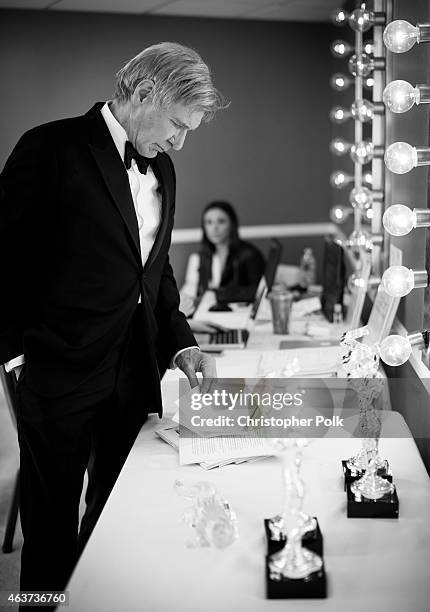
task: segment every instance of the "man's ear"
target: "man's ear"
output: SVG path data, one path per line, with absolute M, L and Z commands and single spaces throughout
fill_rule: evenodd
M 144 79 L 139 82 L 134 91 L 132 96 L 132 100 L 135 105 L 140 105 L 144 101 L 148 99 L 151 95 L 154 87 L 154 81 L 151 79 Z

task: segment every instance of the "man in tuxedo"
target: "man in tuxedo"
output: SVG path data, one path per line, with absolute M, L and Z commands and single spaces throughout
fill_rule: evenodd
M 196 372 L 202 372 L 204 382 L 216 375 L 214 361 L 200 352 L 183 314 L 179 310 L 179 297 L 168 256 L 175 209 L 175 171 L 167 150 L 181 150 L 186 136 L 225 105 L 219 92 L 214 88 L 209 70 L 197 52 L 175 43 L 160 43 L 143 50 L 117 73 L 114 100 L 98 104 L 83 116 L 56 121 L 35 128 L 22 135 L 1 173 L 0 242 L 3 266 L 3 290 L 0 308 L 0 363 L 16 374 L 21 476 L 20 512 L 24 543 L 21 560 L 21 590 L 62 590 L 100 514 L 136 436 L 149 412 L 162 413 L 160 378 L 167 367 L 181 367 L 193 387 L 198 384 Z M 85 470 L 89 469 L 85 513 L 78 532 L 79 503 Z

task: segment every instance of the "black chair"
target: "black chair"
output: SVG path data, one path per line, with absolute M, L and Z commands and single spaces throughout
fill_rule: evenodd
M 19 507 L 19 485 L 20 487 L 19 469 L 18 469 L 15 480 L 14 488 L 7 520 L 5 533 L 2 546 L 3 553 L 10 553 L 13 548 L 13 541 L 15 533 Z M 12 372 L 6 373 L 4 366 L 0 366 L 0 378 L 6 401 L 13 422 L 16 428 L 16 402 L 15 387 L 16 385 L 15 376 Z

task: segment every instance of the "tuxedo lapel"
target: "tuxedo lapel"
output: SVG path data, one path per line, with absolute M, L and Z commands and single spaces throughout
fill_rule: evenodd
M 159 228 L 152 248 L 144 268 L 149 268 L 158 255 L 166 233 L 169 223 L 169 203 L 172 202 L 174 197 L 172 184 L 171 171 L 168 166 L 168 162 L 159 155 L 158 155 L 150 165 L 159 184 L 158 191 L 161 197 L 161 219 Z
M 137 220 L 126 169 L 111 137 L 100 110 L 103 104 L 98 102 L 87 115 L 90 121 L 90 140 L 89 147 L 112 198 L 124 222 L 131 237 L 136 256 L 141 261 L 139 234 Z

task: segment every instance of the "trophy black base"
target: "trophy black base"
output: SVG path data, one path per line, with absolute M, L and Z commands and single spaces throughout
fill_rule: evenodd
M 391 494 L 387 494 L 380 498 L 375 500 L 366 498 L 361 495 L 355 495 L 348 485 L 347 492 L 347 518 L 399 518 L 399 502 L 396 490 Z
M 266 595 L 267 599 L 306 599 L 327 598 L 327 584 L 324 566 L 318 571 L 311 574 L 307 577 L 302 579 L 292 579 L 288 578 L 274 579 L 270 577 L 269 561 L 270 555 L 266 556 Z
M 323 538 L 317 518 L 313 517 L 316 522 L 316 528 L 313 530 L 308 532 L 303 536 L 302 541 L 303 546 L 321 557 L 323 556 Z M 282 537 L 279 539 L 273 539 L 270 527 L 270 519 L 264 519 L 264 524 L 268 547 L 268 555 L 273 554 L 284 548 L 287 537 Z
M 342 467 L 344 478 L 344 491 L 347 491 L 348 486 L 353 482 L 357 480 L 363 476 L 366 470 L 351 470 L 347 465 L 347 460 L 342 460 Z M 387 460 L 384 460 L 384 466 L 377 470 L 377 474 L 392 483 L 393 479 L 393 476 L 391 471 Z

